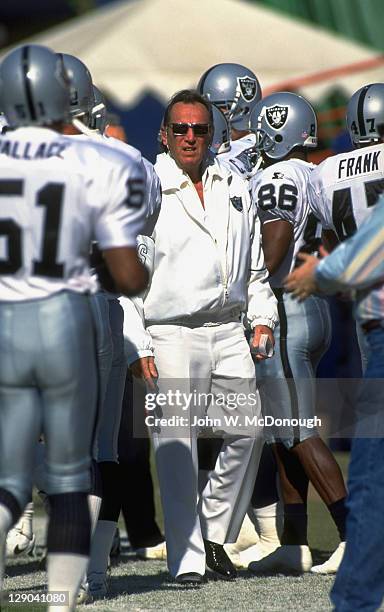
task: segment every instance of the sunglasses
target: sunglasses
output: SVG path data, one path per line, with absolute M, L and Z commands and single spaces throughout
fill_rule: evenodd
M 176 136 L 186 135 L 190 127 L 196 136 L 203 136 L 208 134 L 210 129 L 210 124 L 192 123 L 171 123 L 170 126 L 172 129 L 173 135 Z

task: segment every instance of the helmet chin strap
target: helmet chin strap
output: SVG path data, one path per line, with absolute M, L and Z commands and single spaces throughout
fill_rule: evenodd
M 92 129 L 86 126 L 81 120 L 76 117 L 74 117 L 73 119 L 72 117 L 72 122 L 73 126 L 77 129 L 83 134 L 91 138 L 101 134 L 99 130 L 97 129 Z

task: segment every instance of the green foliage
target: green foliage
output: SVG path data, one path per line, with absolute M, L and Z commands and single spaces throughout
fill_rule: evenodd
M 293 19 L 302 19 L 362 44 L 384 51 L 384 38 L 382 32 L 383 0 L 249 0 L 253 3 L 290 15 Z
M 85 13 L 95 8 L 96 7 L 95 0 L 69 0 L 69 4 L 75 13 L 78 15 Z

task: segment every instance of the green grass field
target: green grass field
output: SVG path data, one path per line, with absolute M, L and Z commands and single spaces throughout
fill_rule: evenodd
M 238 611 L 268 611 L 283 612 L 287 610 L 298 611 L 322 611 L 331 610 L 328 594 L 334 578 L 309 574 L 297 577 L 279 575 L 268 577 L 255 577 L 245 570 L 240 572 L 237 581 L 230 582 L 210 580 L 199 589 L 181 587 L 172 582 L 167 572 L 166 563 L 159 561 L 139 561 L 126 545 L 118 564 L 111 567 L 109 598 L 82 607 L 89 612 L 130 611 L 165 609 L 200 612 L 221 610 Z M 315 563 L 325 560 L 338 544 L 336 530 L 324 506 L 312 490 L 309 505 L 309 537 Z M 43 590 L 45 583 L 45 573 L 40 562 L 32 559 L 24 558 L 11 561 L 7 567 L 7 576 L 5 588 L 12 592 L 28 590 L 37 592 Z M 1 611 L 14 612 L 21 610 L 30 612 L 41 611 L 44 607 L 32 605 L 21 606 L 2 604 Z M 42 540 L 45 520 L 39 511 L 36 521 L 37 540 Z M 337 458 L 345 474 L 347 470 L 348 454 L 338 454 Z

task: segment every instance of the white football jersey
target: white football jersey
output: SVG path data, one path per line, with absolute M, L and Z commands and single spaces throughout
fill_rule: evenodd
M 244 178 L 249 179 L 256 173 L 260 166 L 259 161 L 261 158 L 254 148 L 256 144 L 256 137 L 254 133 L 251 133 L 241 138 L 230 142 L 231 147 L 229 151 L 224 153 L 220 153 L 219 156 L 220 163 L 224 163 L 230 170 L 235 172 Z
M 149 218 L 158 211 L 161 203 L 161 187 L 160 180 L 155 171 L 154 166 L 151 162 L 142 156 L 140 151 L 134 147 L 118 139 L 102 134 L 101 137 L 105 143 L 120 150 L 124 153 L 131 155 L 137 161 L 143 163 L 145 175 L 145 200 L 147 208 L 147 214 Z
M 286 256 L 280 267 L 270 279 L 271 287 L 282 287 L 284 278 L 294 269 L 297 253 L 302 250 L 310 250 L 310 244 L 314 243 L 317 223 L 315 219 L 309 216 L 310 211 L 307 196 L 307 184 L 314 167 L 313 164 L 297 159 L 292 159 L 279 162 L 257 173 L 252 182 L 252 195 L 257 208 L 259 217 L 262 224 L 280 220 L 288 221 L 293 227 L 293 240 Z
M 144 176 L 141 164 L 117 151 L 100 143 L 80 138 L 66 137 L 46 128 L 26 127 L 0 135 L 0 301 L 16 301 L 43 298 L 59 291 L 68 290 L 79 292 L 95 291 L 97 287 L 89 269 L 89 250 L 91 241 L 96 240 L 102 250 L 119 247 L 134 247 L 145 220 L 144 191 Z
M 325 229 L 332 229 L 341 241 L 354 234 L 361 224 L 367 217 L 372 206 L 376 203 L 379 194 L 384 191 L 384 144 L 378 144 L 339 154 L 328 158 L 319 164 L 312 174 L 308 187 L 308 194 L 310 207 Z

